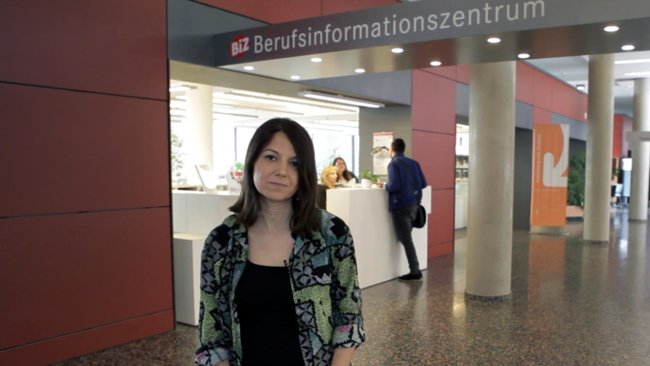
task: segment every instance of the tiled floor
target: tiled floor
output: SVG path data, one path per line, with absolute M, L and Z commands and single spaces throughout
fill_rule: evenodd
M 570 234 L 566 236 L 548 236 L 530 235 L 526 232 L 515 232 L 513 240 L 512 300 L 502 303 L 478 303 L 464 300 L 465 266 L 465 232 L 457 231 L 455 253 L 430 260 L 424 280 L 412 282 L 392 281 L 363 290 L 365 324 L 368 340 L 357 352 L 354 365 L 650 365 L 650 270 L 647 223 L 628 222 L 626 210 L 614 211 L 610 243 L 600 245 L 586 244 L 581 241 L 582 223 L 568 224 Z M 57 366 L 100 365 L 168 365 L 191 366 L 197 335 L 196 328 L 179 325 L 175 331 L 62 363 Z

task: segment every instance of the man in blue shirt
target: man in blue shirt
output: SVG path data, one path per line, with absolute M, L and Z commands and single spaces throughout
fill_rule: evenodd
M 422 278 L 416 251 L 412 237 L 413 221 L 416 217 L 417 211 L 422 198 L 422 189 L 428 185 L 418 162 L 404 155 L 405 145 L 404 139 L 396 138 L 391 144 L 391 151 L 392 159 L 388 166 L 388 181 L 385 187 L 389 194 L 389 208 L 398 240 L 403 244 L 410 269 L 409 273 L 398 278 L 405 280 L 417 280 Z

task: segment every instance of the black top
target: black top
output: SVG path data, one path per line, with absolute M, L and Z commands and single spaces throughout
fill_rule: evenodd
M 297 318 L 295 310 L 289 276 L 288 268 L 258 265 L 248 261 L 235 291 L 235 301 L 239 313 L 242 348 L 242 366 L 284 365 L 289 366 L 304 366 L 299 343 Z

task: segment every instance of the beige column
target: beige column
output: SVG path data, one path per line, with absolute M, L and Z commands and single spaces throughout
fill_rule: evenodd
M 640 294 L 645 293 L 647 272 L 647 254 L 646 256 L 647 243 L 646 239 L 648 226 L 646 222 L 629 222 L 627 246 L 627 252 L 620 254 L 626 256 L 626 267 L 621 274 L 621 281 L 623 293 L 634 294 Z M 641 307 L 645 302 L 644 296 L 634 296 L 634 300 L 631 301 L 631 304 Z M 623 240 L 620 238 L 621 245 Z
M 590 56 L 589 70 L 588 118 L 589 124 L 586 159 L 585 198 L 583 235 L 584 240 L 600 242 L 609 240 L 610 218 L 611 168 L 613 129 L 613 112 L 614 100 L 613 96 L 614 78 L 614 56 L 610 54 Z
M 183 144 L 184 152 L 187 154 L 185 160 L 187 167 L 188 184 L 201 184 L 194 164 L 205 165 L 212 169 L 212 127 L 213 121 L 212 98 L 212 86 L 197 84 L 197 88 L 187 92 L 187 101 L 188 115 L 184 123 L 187 123 L 186 132 L 186 140 Z
M 512 230 L 515 118 L 515 61 L 472 65 L 470 69 L 469 118 L 470 123 L 469 152 L 469 204 L 466 291 L 465 298 L 485 301 L 509 300 L 511 293 Z
M 636 139 L 631 142 L 632 152 L 632 175 L 630 196 L 629 215 L 629 220 L 637 220 L 646 221 L 648 213 L 648 199 L 650 160 L 650 142 Z M 637 79 L 635 82 L 633 132 L 650 131 L 650 79 Z

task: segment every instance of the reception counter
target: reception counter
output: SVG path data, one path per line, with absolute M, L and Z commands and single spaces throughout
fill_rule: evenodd
M 341 188 L 327 190 L 327 206 L 328 210 L 345 221 L 350 228 L 354 241 L 358 266 L 360 287 L 364 288 L 393 279 L 409 271 L 403 247 L 397 240 L 388 208 L 388 194 L 384 189 Z M 210 193 L 190 191 L 172 191 L 172 199 L 175 305 L 176 321 L 192 325 L 198 325 L 200 257 L 203 244 L 209 232 L 232 213 L 227 209 L 234 204 L 238 196 L 227 193 Z M 413 237 L 421 268 L 425 270 L 427 263 L 427 225 L 423 228 L 413 230 Z M 423 205 L 429 215 L 431 190 L 428 186 L 423 192 Z
M 227 209 L 234 204 L 238 196 L 227 192 L 221 193 L 209 193 L 193 191 L 173 190 L 172 196 L 173 238 L 174 289 L 175 317 L 177 322 L 198 326 L 199 310 L 200 259 L 205 240 L 210 231 L 222 222 L 231 212 Z
M 403 247 L 397 240 L 388 208 L 388 193 L 383 189 L 339 188 L 327 190 L 327 210 L 344 220 L 350 228 L 354 241 L 358 266 L 360 287 L 364 288 L 396 278 L 401 275 L 408 273 L 409 269 Z M 427 221 L 425 227 L 413 230 L 413 239 L 421 269 L 427 269 Z M 428 187 L 423 190 L 422 204 L 430 215 L 431 189 Z
M 228 208 L 232 206 L 238 198 L 238 194 L 231 194 L 227 192 L 212 193 L 208 193 L 196 191 L 191 191 L 173 190 L 172 195 L 173 233 L 185 233 L 200 234 L 205 238 L 213 228 L 221 224 L 224 219 L 231 214 Z

